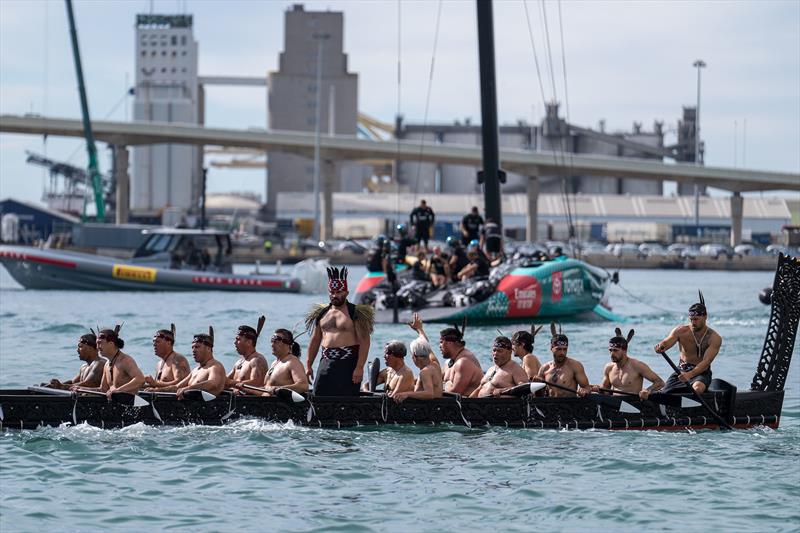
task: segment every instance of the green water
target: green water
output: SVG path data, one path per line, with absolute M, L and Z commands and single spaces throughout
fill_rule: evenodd
M 129 427 L 117 431 L 85 426 L 0 432 L 0 531 L 72 530 L 77 531 L 164 529 L 215 531 L 452 531 L 456 530 L 627 531 L 800 531 L 800 385 L 796 363 L 788 378 L 781 428 L 726 432 L 620 432 L 398 427 L 322 430 L 244 419 L 222 427 Z M 21 291 L 3 271 L 0 275 L 0 388 L 24 386 L 54 377 L 71 378 L 78 365 L 74 347 L 77 338 L 89 325 L 122 322 L 126 349 L 148 373 L 156 366 L 150 343 L 153 330 L 177 323 L 177 350 L 188 353 L 191 334 L 215 325 L 218 358 L 229 368 L 235 360 L 232 338 L 239 323 L 254 324 L 259 313 L 267 314 L 267 328 L 294 326 L 317 296 L 213 293 L 160 294 Z M 614 311 L 631 318 L 625 326 L 637 329 L 630 351 L 665 377 L 667 366 L 650 348 L 685 317 L 679 314 L 696 300 L 696 288 L 703 288 L 711 315 L 710 323 L 725 339 L 713 373 L 745 389 L 749 386 L 763 342 L 769 311 L 756 300 L 757 291 L 771 283 L 772 273 L 743 272 L 623 271 L 622 284 L 637 300 L 615 286 L 610 292 Z M 613 325 L 604 321 L 566 324 L 571 354 L 584 363 L 591 381 L 599 382 Z M 467 329 L 467 344 L 488 364 L 493 327 Z M 411 341 L 412 333 L 406 326 L 378 325 L 371 356 L 391 337 Z M 536 352 L 545 359 L 544 342 L 539 342 Z M 363 271 L 354 269 L 351 286 Z

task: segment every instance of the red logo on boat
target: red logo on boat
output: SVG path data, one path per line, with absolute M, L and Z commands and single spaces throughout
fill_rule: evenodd
M 508 275 L 501 280 L 498 286 L 498 290 L 503 292 L 507 297 L 509 302 L 508 307 L 507 317 L 531 317 L 536 316 L 541 306 L 542 292 L 539 280 L 532 276 L 516 275 Z
M 551 301 L 555 303 L 561 300 L 562 296 L 563 286 L 563 273 L 560 271 L 553 273 L 552 278 L 552 292 Z

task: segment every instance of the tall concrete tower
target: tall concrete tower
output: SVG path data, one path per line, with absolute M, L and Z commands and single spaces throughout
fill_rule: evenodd
M 284 50 L 279 56 L 279 71 L 269 73 L 268 127 L 273 130 L 285 130 L 313 132 L 316 126 L 316 109 L 319 91 L 321 133 L 328 134 L 331 130 L 336 134 L 357 135 L 357 74 L 347 72 L 347 56 L 343 52 L 344 17 L 342 12 L 319 12 L 305 11 L 302 5 L 296 4 L 285 13 L 284 36 Z M 313 160 L 306 157 L 280 153 L 270 153 L 268 162 L 267 216 L 275 216 L 277 192 L 309 192 L 313 190 Z M 364 167 L 356 164 L 344 164 L 337 167 L 339 177 L 333 181 L 333 191 L 360 190 Z M 321 60 L 321 87 L 316 87 L 319 45 L 322 49 Z
M 193 36 L 191 15 L 136 15 L 136 64 L 134 120 L 197 124 L 199 108 L 198 97 L 198 45 Z M 133 156 L 133 170 L 131 184 L 131 210 L 134 215 L 156 215 L 166 207 L 176 207 L 188 210 L 196 207 L 201 185 L 201 169 L 200 148 L 188 145 L 164 144 L 136 147 Z

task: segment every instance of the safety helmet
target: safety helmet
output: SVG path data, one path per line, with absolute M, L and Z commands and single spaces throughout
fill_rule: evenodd
M 400 223 L 402 224 L 397 224 L 396 229 L 401 235 L 405 235 L 407 233 L 408 229 L 406 224 Z

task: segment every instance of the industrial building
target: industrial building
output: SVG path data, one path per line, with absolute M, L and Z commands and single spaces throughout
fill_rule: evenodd
M 663 122 L 655 121 L 651 131 L 644 130 L 641 123 L 634 123 L 632 131 L 606 132 L 604 122 L 600 121 L 597 131 L 567 123 L 559 114 L 559 104 L 553 103 L 547 105 L 546 115 L 540 124 L 530 124 L 525 121 L 499 127 L 499 147 L 548 152 L 564 164 L 565 174 L 538 176 L 542 193 L 597 194 L 663 194 L 663 182 L 610 176 L 577 176 L 569 173 L 569 156 L 573 154 L 599 155 L 660 160 L 669 157 L 677 161 L 694 161 L 694 108 L 684 108 L 682 120 L 678 121 L 678 141 L 674 146 L 665 147 Z M 481 192 L 476 176 L 479 169 L 475 167 L 405 161 L 397 164 L 400 189 L 421 193 L 471 194 Z M 405 124 L 399 118 L 396 123 L 397 138 L 428 144 L 448 144 L 481 145 L 481 126 L 473 124 L 468 120 L 451 124 Z M 509 171 L 502 193 L 525 192 L 529 178 Z M 690 194 L 694 191 L 682 186 L 679 190 L 679 194 Z
M 607 240 L 609 228 L 614 226 L 616 234 L 622 235 L 620 228 L 628 228 L 627 240 L 648 240 L 671 241 L 691 229 L 694 233 L 694 199 L 688 196 L 666 197 L 659 195 L 621 195 L 601 194 L 581 195 L 539 194 L 537 210 L 539 221 L 536 240 L 565 239 L 569 236 L 565 201 L 569 203 L 570 217 L 577 230 L 579 239 Z M 387 194 L 334 193 L 334 234 L 336 238 L 364 237 L 353 233 L 352 228 L 367 227 L 364 221 L 378 220 L 380 231 L 388 231 L 395 222 L 407 222 L 409 212 L 424 198 L 435 211 L 437 224 L 435 235 L 439 240 L 457 232 L 458 224 L 471 207 L 484 205 L 482 194 L 438 194 L 433 197 L 408 193 Z M 743 240 L 768 243 L 782 225 L 791 224 L 792 216 L 786 199 L 777 197 L 748 197 L 743 198 L 742 221 Z M 704 196 L 700 200 L 700 225 L 703 241 L 728 242 L 731 229 L 731 204 L 729 198 Z M 515 238 L 524 239 L 529 201 L 524 193 L 504 194 L 501 198 L 505 233 Z M 302 219 L 312 217 L 312 199 L 309 193 L 280 193 L 278 215 L 282 219 Z
M 279 70 L 268 74 L 268 126 L 271 130 L 312 132 L 316 130 L 318 116 L 320 121 L 319 128 L 322 133 L 355 136 L 357 132 L 358 114 L 358 75 L 348 71 L 347 55 L 343 51 L 344 17 L 343 12 L 321 11 L 305 11 L 300 3 L 285 12 L 284 35 L 284 49 L 279 58 Z M 314 161 L 307 157 L 283 153 L 268 153 L 267 214 L 274 217 L 278 192 L 300 192 L 313 191 Z M 367 167 L 354 163 L 337 163 L 334 168 L 330 163 L 321 173 L 327 173 L 334 191 L 361 191 L 366 177 Z M 318 73 L 321 84 L 317 84 Z
M 135 40 L 136 60 L 133 116 L 135 121 L 148 121 L 195 124 L 202 123 L 198 93 L 198 43 L 194 40 L 191 15 L 137 15 Z M 134 147 L 130 203 L 131 214 L 144 217 L 159 213 L 167 207 L 189 210 L 196 207 L 202 184 L 202 150 L 195 146 L 180 144 L 162 144 Z

